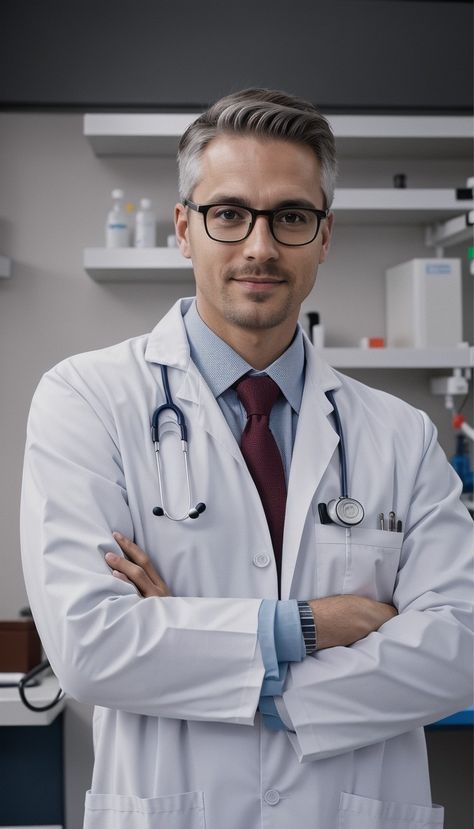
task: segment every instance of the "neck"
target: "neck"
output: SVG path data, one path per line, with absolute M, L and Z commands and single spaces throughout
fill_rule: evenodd
M 204 323 L 218 336 L 223 340 L 252 367 L 257 370 L 264 370 L 282 355 L 290 345 L 295 335 L 296 325 L 296 320 L 285 320 L 284 323 L 270 328 L 246 328 L 227 322 L 221 322 L 214 319 L 207 319 L 206 313 L 198 305 L 198 311 Z
M 223 338 L 233 349 L 237 353 L 250 365 L 257 370 L 263 370 L 273 363 L 284 353 L 291 343 L 293 339 L 295 331 L 294 326 L 293 328 L 282 337 L 282 332 L 275 332 L 272 330 L 261 331 L 255 332 L 238 329 L 233 336 Z

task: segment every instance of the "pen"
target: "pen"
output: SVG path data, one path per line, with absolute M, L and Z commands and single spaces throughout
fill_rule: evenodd
M 380 528 L 382 530 L 384 530 L 384 514 L 382 513 L 380 513 L 378 517 Z
M 389 531 L 395 531 L 395 526 L 396 516 L 394 511 L 390 511 L 389 514 L 389 528 L 388 526 Z
M 402 522 L 403 521 L 399 520 L 397 522 L 397 532 L 401 533 L 402 531 Z

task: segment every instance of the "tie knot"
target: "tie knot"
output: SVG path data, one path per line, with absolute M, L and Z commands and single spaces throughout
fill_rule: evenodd
M 268 375 L 262 376 L 247 376 L 240 380 L 236 385 L 237 394 L 245 409 L 249 418 L 252 415 L 261 415 L 269 417 L 272 408 L 280 393 L 278 385 Z

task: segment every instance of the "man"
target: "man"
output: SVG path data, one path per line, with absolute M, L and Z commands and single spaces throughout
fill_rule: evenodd
M 276 91 L 247 90 L 220 100 L 188 129 L 179 144 L 180 201 L 175 210 L 176 233 L 182 254 L 193 261 L 197 298 L 180 301 L 149 335 L 64 361 L 42 377 L 30 412 L 22 500 L 22 546 L 26 581 L 32 609 L 51 664 L 68 694 L 94 705 L 95 766 L 92 787 L 86 798 L 85 828 L 286 829 L 294 823 L 326 829 L 426 829 L 443 825 L 442 808 L 431 804 L 423 726 L 471 703 L 470 518 L 459 500 L 460 484 L 437 444 L 434 427 L 424 414 L 384 393 L 370 389 L 328 368 L 297 325 L 299 310 L 330 247 L 335 169 L 334 140 L 326 120 L 308 103 Z M 187 432 L 176 433 L 181 412 Z

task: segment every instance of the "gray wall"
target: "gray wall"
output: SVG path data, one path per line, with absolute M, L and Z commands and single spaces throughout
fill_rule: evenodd
M 2 113 L 0 121 L 0 252 L 14 259 L 12 280 L 0 280 L 0 374 L 2 389 L 0 410 L 1 462 L 0 530 L 3 540 L 0 550 L 0 618 L 12 618 L 26 601 L 19 556 L 18 509 L 26 420 L 31 396 L 42 373 L 58 361 L 73 353 L 105 346 L 151 329 L 179 296 L 193 293 L 193 285 L 127 284 L 95 284 L 82 270 L 82 248 L 103 245 L 103 227 L 112 187 L 122 185 L 132 202 L 147 194 L 158 204 L 160 244 L 171 230 L 171 209 L 177 196 L 174 166 L 169 160 L 148 158 L 96 158 L 82 134 L 82 117 L 77 114 Z M 320 309 L 328 331 L 328 345 L 356 344 L 362 334 L 384 334 L 384 268 L 415 256 L 426 256 L 422 227 L 336 225 L 330 260 L 321 268 L 313 295 L 305 302 L 305 310 Z M 439 427 L 442 443 L 449 454 L 453 448 L 453 438 L 442 402 L 428 393 L 430 371 L 365 372 L 358 374 L 371 384 L 388 389 L 428 411 Z M 67 732 L 74 751 L 68 754 L 67 781 L 74 805 L 88 784 L 91 756 L 88 708 L 74 705 L 67 717 Z M 464 163 L 420 162 L 404 167 L 413 185 L 447 186 L 462 185 L 468 173 Z M 341 171 L 341 187 L 372 180 L 375 185 L 387 184 L 396 168 L 380 162 L 344 162 Z M 472 339 L 472 280 L 464 263 L 465 339 Z M 70 805 L 74 812 L 67 829 L 79 829 L 78 806 Z M 463 257 L 465 245 L 448 252 Z
M 329 0 L 241 0 L 237 3 L 224 3 L 220 0 L 180 0 L 179 4 L 164 0 L 52 0 L 18 0 L 2 5 L 3 42 L 0 52 L 0 77 L 10 79 L 0 90 L 0 106 L 92 106 L 170 108 L 197 108 L 232 90 L 254 85 L 290 89 L 332 111 L 472 111 L 472 3 L 449 0 Z

